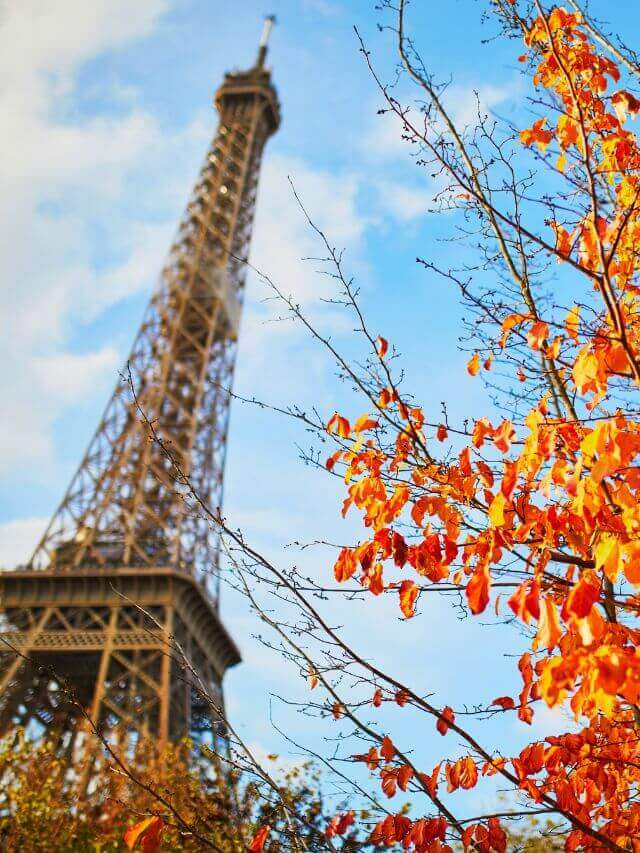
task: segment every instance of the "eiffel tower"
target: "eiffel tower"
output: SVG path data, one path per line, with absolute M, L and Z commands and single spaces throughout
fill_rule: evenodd
M 184 478 L 215 509 L 221 506 L 229 408 L 246 269 L 263 148 L 280 123 L 279 102 L 265 62 L 273 18 L 267 18 L 255 64 L 249 71 L 228 73 L 214 98 L 219 117 L 218 128 L 132 348 L 123 377 L 115 389 L 75 476 L 27 566 L 0 572 L 0 733 L 18 725 L 41 733 L 71 755 L 80 730 L 90 722 L 127 750 L 146 738 L 160 746 L 188 735 L 219 749 L 224 738 L 222 680 L 226 670 L 240 662 L 240 653 L 220 619 L 218 570 L 219 537 L 184 485 Z M 180 646 L 191 667 L 168 650 Z M 214 702 L 205 701 L 202 687 Z

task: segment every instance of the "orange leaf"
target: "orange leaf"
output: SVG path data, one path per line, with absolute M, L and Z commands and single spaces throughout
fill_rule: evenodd
M 325 837 L 330 838 L 337 836 L 343 835 L 354 822 L 354 812 L 352 811 L 346 812 L 348 813 L 335 815 L 331 820 L 325 830 Z
M 418 776 L 420 781 L 425 787 L 430 796 L 434 797 L 437 791 L 439 772 L 441 767 L 441 763 L 438 763 L 432 770 L 431 774 L 419 773 Z
M 625 123 L 628 113 L 634 116 L 640 111 L 640 101 L 633 96 L 630 92 L 622 90 L 613 94 L 611 101 L 617 116 L 620 123 Z
M 572 370 L 572 376 L 579 394 L 584 394 L 590 391 L 597 391 L 600 370 L 598 358 L 586 348 L 579 353 Z
M 328 433 L 337 435 L 343 438 L 347 438 L 349 435 L 351 430 L 350 425 L 348 420 L 336 412 L 329 420 L 326 428 Z
M 506 316 L 502 322 L 503 333 L 500 341 L 500 345 L 503 349 L 512 329 L 526 321 L 532 319 L 530 315 L 526 315 L 518 313 L 514 313 Z
M 539 619 L 540 615 L 540 606 L 539 601 L 540 585 L 538 579 L 525 581 L 518 587 L 509 600 L 508 604 L 512 611 L 526 624 L 530 624 L 531 618 Z
M 507 453 L 515 436 L 515 431 L 510 420 L 504 420 L 496 430 L 493 439 L 494 444 L 498 450 L 503 453 Z
M 488 569 L 485 565 L 476 569 L 468 583 L 466 589 L 466 594 L 469 606 L 472 612 L 477 615 L 485 610 L 489 602 L 490 576 Z
M 401 610 L 406 618 L 411 618 L 415 612 L 415 604 L 419 594 L 419 588 L 412 580 L 403 580 L 399 588 L 400 606 Z
M 346 547 L 342 549 L 334 566 L 334 576 L 337 582 L 341 583 L 351 578 L 355 573 L 357 569 L 357 558 L 355 552 L 351 549 Z
M 448 783 L 448 792 L 451 793 L 460 787 L 467 789 L 474 787 L 478 780 L 478 773 L 476 765 L 471 757 L 469 756 L 459 759 L 455 763 L 447 765 L 445 769 Z
M 355 423 L 353 427 L 353 432 L 359 433 L 379 426 L 379 422 L 372 418 L 367 415 L 362 415 Z
M 520 134 L 521 141 L 526 147 L 536 144 L 543 153 L 553 138 L 553 132 L 543 129 L 546 122 L 546 118 L 541 118 L 534 122 L 531 128 L 523 130 Z
M 442 424 L 440 424 L 437 429 L 436 434 L 437 439 L 442 442 L 446 440 L 448 433 L 446 427 Z
M 468 373 L 472 376 L 476 376 L 480 369 L 480 361 L 479 354 L 476 352 L 467 364 L 467 369 Z
M 381 689 L 377 688 L 374 693 L 372 700 L 373 707 L 380 707 L 382 703 L 383 699 L 383 695 Z
M 515 463 L 505 462 L 505 468 L 501 485 L 501 491 L 506 500 L 510 501 L 512 499 L 518 477 L 517 467 Z
M 537 321 L 532 325 L 530 330 L 527 335 L 527 341 L 532 349 L 536 351 L 541 350 L 548 335 L 548 324 L 542 321 Z
M 588 570 L 583 572 L 578 581 L 571 590 L 563 608 L 563 614 L 571 615 L 579 619 L 587 617 L 591 612 L 593 606 L 598 600 L 600 596 L 601 582 L 594 572 Z
M 331 472 L 334 468 L 336 463 L 342 455 L 343 451 L 339 450 L 329 456 L 326 461 L 325 464 L 326 469 Z
M 388 350 L 388 344 L 387 340 L 383 337 L 379 336 L 376 341 L 376 347 L 377 353 L 380 358 L 384 358 Z
M 494 429 L 488 419 L 484 417 L 475 422 L 472 437 L 472 442 L 475 447 L 479 448 L 484 444 L 484 440 L 486 436 L 492 437 L 494 433 Z
M 542 600 L 540 616 L 535 642 L 537 648 L 547 648 L 550 652 L 557 645 L 562 635 L 562 631 L 558 616 L 556 605 L 551 598 L 547 597 Z
M 129 850 L 133 850 L 137 843 L 141 841 L 141 850 L 145 853 L 153 853 L 158 849 L 160 842 L 160 835 L 164 827 L 164 821 L 159 816 L 151 816 L 141 821 L 128 829 L 124 835 L 124 841 Z
M 355 761 L 360 761 L 365 762 L 369 770 L 375 770 L 379 764 L 379 756 L 378 751 L 375 747 L 371 747 L 366 754 L 357 754 L 352 756 Z

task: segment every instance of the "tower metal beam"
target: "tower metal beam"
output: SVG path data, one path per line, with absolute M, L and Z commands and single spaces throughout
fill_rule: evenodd
M 272 19 L 267 20 L 256 64 L 250 71 L 227 74 L 214 99 L 220 122 L 134 343 L 121 381 L 115 388 L 85 455 L 28 566 L 0 574 L 0 728 L 33 722 L 68 743 L 78 725 L 77 703 L 81 704 L 94 724 L 133 744 L 147 736 L 158 743 L 208 731 L 214 742 L 224 729 L 201 698 L 202 685 L 222 707 L 222 680 L 225 670 L 241 659 L 219 616 L 218 535 L 184 489 L 180 475 L 186 475 L 194 490 L 215 509 L 221 507 L 230 397 L 244 289 L 245 264 L 250 242 L 263 148 L 280 123 L 279 100 L 264 63 Z M 189 655 L 187 669 L 169 651 L 176 643 Z M 69 684 L 76 698 L 75 710 L 64 693 Z M 162 447 L 150 434 L 149 423 L 161 439 Z

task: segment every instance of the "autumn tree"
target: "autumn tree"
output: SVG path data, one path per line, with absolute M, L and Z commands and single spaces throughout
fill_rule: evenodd
M 362 537 L 344 546 L 313 579 L 274 564 L 193 489 L 191 497 L 221 533 L 234 584 L 247 596 L 279 649 L 307 681 L 307 699 L 299 710 L 345 732 L 320 760 L 327 779 L 339 780 L 341 805 L 325 816 L 303 781 L 291 791 L 254 765 L 262 790 L 258 806 L 250 784 L 241 789 L 246 802 L 218 782 L 191 775 L 173 755 L 168 766 L 115 761 L 96 814 L 64 808 L 65 780 L 52 755 L 3 749 L 3 849 L 36 849 L 37 828 L 60 839 L 59 849 L 157 849 L 274 850 L 400 848 L 418 853 L 523 849 L 608 851 L 640 851 L 640 507 L 640 315 L 640 147 L 634 121 L 640 110 L 637 56 L 594 21 L 576 0 L 563 7 L 536 0 L 489 0 L 486 11 L 502 39 L 510 39 L 530 88 L 531 121 L 516 127 L 478 110 L 476 126 L 459 128 L 447 106 L 446 89 L 431 72 L 410 38 L 407 0 L 381 0 L 382 27 L 394 31 L 401 71 L 416 88 L 419 108 L 401 102 L 383 80 L 365 43 L 360 41 L 363 61 L 420 164 L 439 180 L 438 208 L 452 214 L 476 259 L 462 268 L 440 266 L 421 245 L 418 264 L 458 292 L 467 310 L 468 373 L 487 384 L 492 403 L 457 423 L 427 399 L 422 407 L 403 383 L 401 345 L 370 329 L 340 252 L 321 230 L 315 230 L 345 306 L 370 353 L 362 364 L 345 357 L 275 281 L 262 277 L 293 315 L 329 351 L 360 400 L 326 418 L 294 408 L 286 412 L 333 447 L 321 460 L 329 475 L 344 480 L 343 513 L 362 518 Z M 503 617 L 504 649 L 513 656 L 518 686 L 510 695 L 494 695 L 488 671 L 485 694 L 461 709 L 425 692 L 418 678 L 405 680 L 377 665 L 365 643 L 355 649 L 333 623 L 330 604 L 337 597 L 365 599 L 374 619 L 379 598 L 392 596 L 404 620 L 420 618 L 421 603 L 438 595 L 472 618 Z M 517 721 L 525 732 L 543 707 L 568 710 L 574 723 L 511 754 L 486 745 L 482 724 L 497 717 Z M 483 780 L 508 799 L 479 814 L 460 805 Z M 242 769 L 248 750 L 231 727 L 229 755 L 210 758 L 230 771 Z M 414 733 L 439 745 L 439 761 L 423 765 Z M 171 447 L 149 422 L 150 435 L 171 457 Z M 183 495 L 192 486 L 173 458 Z M 390 706 L 400 710 L 393 720 L 382 713 Z
M 211 519 L 222 529 L 239 584 L 309 684 L 306 712 L 345 724 L 364 746 L 326 764 L 351 787 L 352 806 L 337 812 L 324 829 L 328 847 L 355 830 L 361 844 L 431 853 L 453 849 L 504 852 L 518 831 L 513 822 L 541 815 L 551 828 L 542 849 L 553 849 L 561 835 L 565 850 L 640 850 L 640 633 L 639 387 L 640 381 L 640 150 L 634 120 L 640 109 L 637 93 L 640 68 L 633 53 L 611 37 L 572 0 L 567 7 L 517 0 L 493 0 L 488 9 L 503 38 L 511 40 L 531 89 L 532 120 L 519 128 L 479 112 L 475 128 L 458 128 L 447 108 L 445 91 L 425 65 L 407 32 L 407 2 L 382 3 L 395 34 L 401 66 L 418 91 L 420 110 L 401 103 L 377 73 L 375 60 L 361 40 L 363 60 L 421 164 L 440 179 L 439 207 L 462 219 L 476 263 L 445 269 L 430 260 L 428 247 L 419 248 L 425 272 L 458 289 L 467 311 L 468 373 L 487 384 L 495 404 L 459 423 L 434 415 L 434 400 L 421 407 L 402 383 L 400 347 L 369 328 L 341 255 L 322 231 L 326 260 L 371 355 L 363 366 L 348 359 L 285 297 L 286 288 L 267 280 L 291 311 L 334 356 L 343 375 L 365 401 L 326 420 L 294 409 L 289 412 L 334 445 L 324 465 L 330 474 L 345 480 L 344 513 L 362 517 L 363 537 L 339 550 L 331 572 L 313 582 L 272 564 L 210 507 Z M 374 613 L 378 596 L 394 596 L 405 620 L 416 618 L 423 598 L 453 593 L 471 618 L 494 611 L 518 622 L 518 636 L 505 627 L 505 645 L 514 657 L 519 686 L 512 695 L 492 695 L 489 672 L 486 697 L 471 697 L 472 712 L 465 712 L 378 667 L 366 649 L 350 646 L 317 600 L 335 595 L 333 579 L 352 597 L 365 594 Z M 483 745 L 482 721 L 500 714 L 529 727 L 541 706 L 568 709 L 576 724 L 510 754 Z M 375 716 L 387 704 L 397 705 L 425 739 L 442 736 L 442 759 L 430 767 L 419 764 L 405 724 L 389 730 Z M 509 794 L 511 807 L 471 817 L 451 794 L 472 791 L 484 777 Z M 261 604 L 259 591 L 266 587 L 299 612 L 295 624 Z M 252 849 L 268 844 L 269 830 L 264 826 Z M 466 745 L 462 757 L 447 753 L 453 741 Z M 412 800 L 410 811 L 394 805 L 404 797 Z

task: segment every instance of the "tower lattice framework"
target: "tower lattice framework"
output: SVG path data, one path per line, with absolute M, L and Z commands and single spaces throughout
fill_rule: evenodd
M 161 745 L 184 735 L 215 738 L 224 731 L 202 695 L 203 687 L 222 713 L 222 680 L 225 670 L 239 662 L 240 654 L 218 615 L 218 535 L 185 489 L 183 476 L 214 509 L 221 506 L 229 407 L 245 273 L 263 148 L 280 121 L 278 98 L 264 64 L 271 21 L 267 20 L 255 66 L 250 71 L 227 74 L 215 97 L 219 125 L 123 373 L 70 486 L 27 567 L 0 573 L 0 731 L 14 725 L 37 724 L 71 754 L 78 732 L 82 706 L 93 723 L 126 745 L 148 737 Z M 179 646 L 190 663 L 189 668 L 167 650 Z M 150 424 L 161 441 L 153 440 Z

